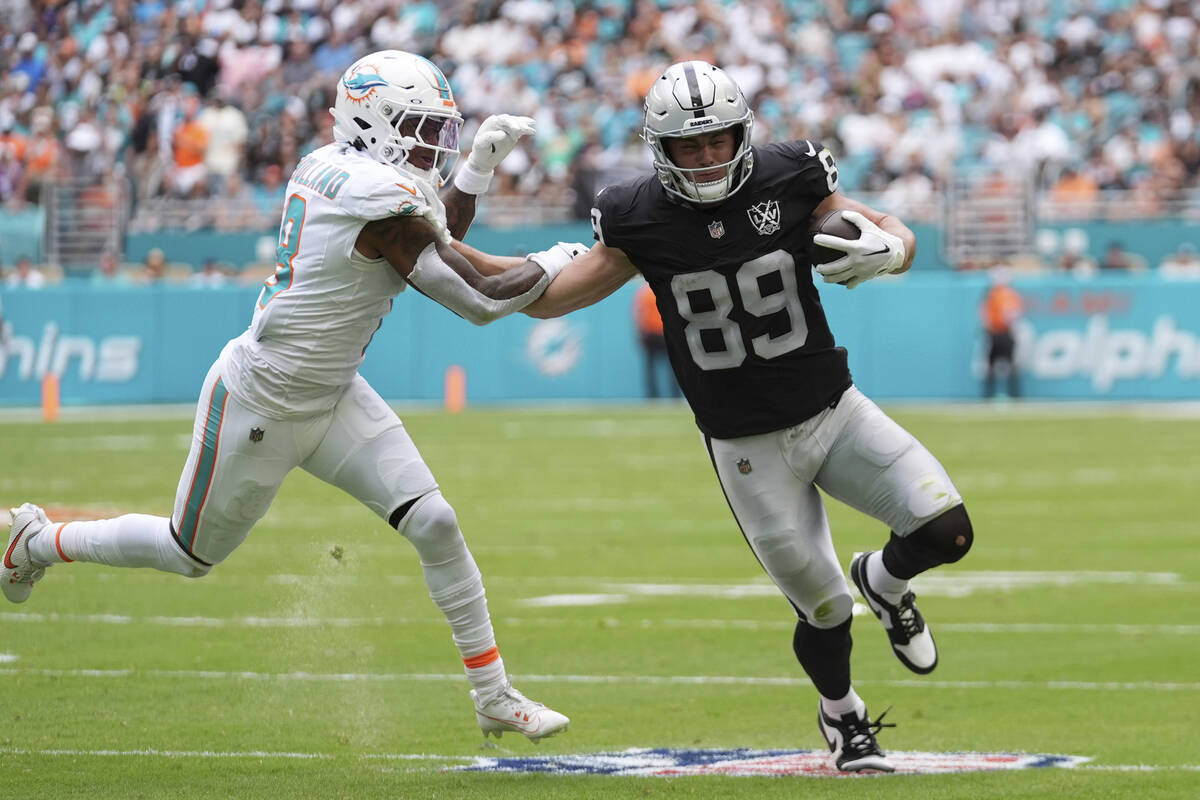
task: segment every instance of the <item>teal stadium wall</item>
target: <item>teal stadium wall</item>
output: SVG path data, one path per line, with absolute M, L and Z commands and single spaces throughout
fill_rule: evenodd
M 0 406 L 37 406 L 43 374 L 59 374 L 64 405 L 193 402 L 207 368 L 224 343 L 248 325 L 257 291 L 253 286 L 204 290 L 165 286 L 99 290 L 69 283 L 41 290 L 5 290 L 2 298 L 10 336 L 0 364 Z M 370 346 L 362 373 L 386 399 L 402 402 L 440 403 L 446 369 L 457 364 L 466 370 L 470 403 L 619 400 L 642 397 L 641 364 L 630 315 L 632 284 L 602 303 L 559 320 L 539 321 L 518 315 L 479 329 L 412 291 L 402 294 Z M 1017 280 L 1029 310 L 1018 335 L 1028 396 L 1051 399 L 1195 400 L 1200 391 L 1200 282 L 1167 283 L 1152 275 L 1102 278 L 1084 282 L 1050 278 Z M 982 276 L 931 273 L 873 282 L 852 292 L 822 284 L 822 297 L 839 343 L 847 347 L 857 384 L 877 399 L 966 399 L 978 397 L 983 343 L 976 310 L 987 283 Z
M 126 261 L 140 262 L 152 248 L 162 248 L 168 260 L 197 264 L 209 258 L 239 266 L 259 260 L 262 253 L 272 251 L 276 231 L 230 233 L 202 230 L 130 234 L 125 241 Z M 1070 229 L 1080 230 L 1087 240 L 1087 254 L 1098 260 L 1110 242 L 1120 242 L 1125 248 L 1142 256 L 1152 268 L 1186 242 L 1200 243 L 1200 220 L 1156 219 L 1145 220 L 1085 222 L 1060 222 L 1043 225 L 1044 229 L 1060 234 Z M 520 228 L 490 228 L 480 225 L 474 226 L 469 237 L 471 243 L 489 252 L 521 253 L 544 248 L 548 242 L 559 240 L 592 241 L 590 225 L 585 222 Z M 44 218 L 39 210 L 0 213 L 0 269 L 9 268 L 18 256 L 28 255 L 36 262 L 43 260 L 42 233 Z M 937 225 L 913 223 L 912 227 L 921 244 L 916 265 L 918 271 L 951 270 L 952 266 L 941 255 L 941 231 Z

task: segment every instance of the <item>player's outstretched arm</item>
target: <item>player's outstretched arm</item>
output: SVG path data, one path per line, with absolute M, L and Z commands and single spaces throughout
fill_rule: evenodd
M 493 255 L 479 250 L 456 239 L 452 244 L 453 248 L 471 263 L 474 268 L 482 275 L 495 275 L 525 263 L 527 259 L 519 257 Z
M 622 250 L 597 243 L 588 252 L 578 256 L 568 263 L 540 297 L 522 311 L 530 316 L 540 318 L 558 317 L 600 301 L 613 293 L 637 274 L 637 270 Z
M 392 217 L 367 223 L 359 237 L 357 249 L 368 258 L 382 255 L 401 276 L 419 291 L 474 324 L 482 325 L 523 308 L 536 299 L 573 255 L 567 249 L 557 248 L 531 255 L 530 259 L 494 275 L 483 275 L 465 258 L 444 242 L 437 229 L 423 216 L 411 215 Z

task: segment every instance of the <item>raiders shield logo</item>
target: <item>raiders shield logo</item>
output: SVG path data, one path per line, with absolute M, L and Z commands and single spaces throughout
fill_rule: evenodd
M 725 234 L 725 229 L 722 220 L 715 220 L 707 227 L 711 238 L 716 239 L 722 238 Z
M 749 474 L 752 470 L 752 466 L 748 458 L 742 458 L 737 461 L 737 468 L 741 474 Z
M 249 433 L 249 440 L 252 442 L 262 442 L 265 432 L 263 428 L 253 427 Z
M 770 235 L 780 230 L 780 209 L 777 201 L 772 200 L 756 204 L 748 209 L 747 213 L 752 224 L 760 235 Z

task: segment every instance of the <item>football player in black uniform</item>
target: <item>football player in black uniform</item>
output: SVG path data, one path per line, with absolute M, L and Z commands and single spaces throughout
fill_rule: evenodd
M 878 275 L 908 270 L 916 242 L 908 226 L 839 193 L 837 167 L 828 149 L 807 140 L 751 146 L 753 116 L 738 86 L 721 70 L 700 60 L 671 65 L 646 97 L 644 137 L 654 154 L 655 175 L 608 187 L 597 196 L 591 219 L 598 244 L 574 259 L 526 312 L 537 317 L 558 316 L 601 300 L 640 272 L 652 287 L 663 322 L 672 366 L 703 434 L 724 493 L 750 548 L 799 615 L 793 644 L 797 658 L 820 694 L 818 724 L 841 771 L 893 770 L 875 737 L 883 725 L 870 717 L 850 682 L 852 596 L 836 555 L 819 489 L 890 526 L 892 534 L 882 550 L 854 555 L 850 576 L 887 631 L 894 653 L 912 672 L 929 673 L 938 664 L 935 642 L 915 603 L 909 579 L 935 566 L 960 560 L 974 538 L 960 495 L 936 458 L 852 385 L 845 349 L 835 346 L 810 270 L 811 221 L 836 208 L 862 232 L 855 240 L 817 234 L 814 241 L 846 255 L 816 268 L 826 281 L 853 287 Z

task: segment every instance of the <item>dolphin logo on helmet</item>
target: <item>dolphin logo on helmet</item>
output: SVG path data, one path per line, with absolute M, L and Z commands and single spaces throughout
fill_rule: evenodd
M 371 96 L 376 88 L 387 86 L 387 81 L 379 75 L 377 71 L 371 72 L 357 72 L 353 74 L 347 73 L 342 79 L 341 84 L 345 88 L 347 99 L 356 103 L 360 103 Z M 353 69 L 373 69 L 375 68 L 364 65 Z

